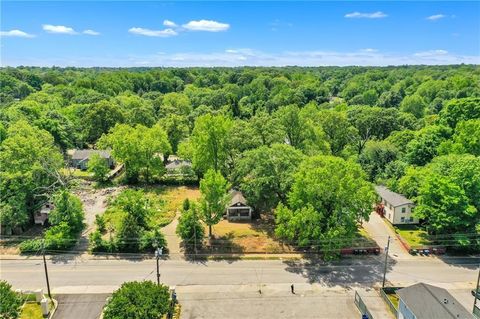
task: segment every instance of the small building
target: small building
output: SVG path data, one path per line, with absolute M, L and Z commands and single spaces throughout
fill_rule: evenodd
M 423 283 L 418 283 L 411 286 L 397 290 L 396 293 L 399 298 L 398 312 L 397 319 L 403 319 L 468 319 L 473 318 L 473 315 L 466 310 L 448 291 L 442 288 Z
M 47 203 L 43 205 L 40 210 L 34 213 L 34 222 L 35 224 L 39 224 L 43 226 L 48 219 L 50 212 L 54 209 L 54 205 L 50 203 Z
M 71 154 L 71 166 L 78 169 L 85 170 L 87 169 L 89 160 L 94 154 L 98 154 L 106 160 L 107 164 L 110 168 L 114 168 L 114 161 L 110 153 L 110 151 L 106 150 L 99 150 L 85 149 L 83 150 L 74 150 Z
M 179 172 L 188 171 L 192 169 L 192 164 L 190 161 L 179 159 L 175 159 L 173 160 L 169 160 L 165 167 L 168 173 L 169 172 Z
M 390 190 L 384 186 L 376 186 L 375 189 L 379 197 L 379 201 L 376 208 L 376 211 L 389 220 L 391 224 L 397 225 L 398 224 L 418 224 L 419 220 L 412 215 L 414 203 L 401 194 L 396 193 Z
M 231 200 L 229 205 L 226 210 L 226 216 L 228 220 L 251 220 L 253 208 L 248 205 L 246 200 L 241 192 L 237 190 L 233 190 L 231 193 Z

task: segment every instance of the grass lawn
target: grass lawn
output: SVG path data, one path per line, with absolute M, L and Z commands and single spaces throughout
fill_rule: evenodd
M 396 232 L 412 247 L 429 245 L 431 242 L 428 237 L 430 237 L 427 232 L 421 229 L 415 225 L 400 225 L 394 227 Z
M 217 252 L 252 253 L 283 253 L 294 252 L 288 245 L 283 245 L 278 241 L 273 238 L 273 221 L 263 218 L 246 222 L 230 222 L 226 220 L 221 221 L 212 227 L 212 231 L 215 238 L 210 244 L 215 247 Z M 205 234 L 208 235 L 208 226 L 205 226 Z
M 43 319 L 43 317 L 40 304 L 35 302 L 33 303 L 26 303 L 22 309 L 21 316 L 20 314 L 20 319 Z

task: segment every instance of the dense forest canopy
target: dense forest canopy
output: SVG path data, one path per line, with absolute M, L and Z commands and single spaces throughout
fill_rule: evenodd
M 303 181 L 315 180 L 314 176 L 339 177 L 338 172 L 330 171 L 341 168 L 346 176 L 351 176 L 352 185 L 362 185 L 366 195 L 361 200 L 354 197 L 344 201 L 361 203 L 362 211 L 348 212 L 351 216 L 365 215 L 366 199 L 371 199 L 371 187 L 363 183 L 383 183 L 410 196 L 419 206 L 418 214 L 430 223 L 430 233 L 479 232 L 480 192 L 480 67 L 473 65 L 444 66 L 357 67 L 211 68 L 141 68 L 121 69 L 99 68 L 3 68 L 0 72 L 0 175 L 2 223 L 14 226 L 24 225 L 41 198 L 42 187 L 52 182 L 52 170 L 58 169 L 60 156 L 71 148 L 112 147 L 114 158 L 126 164 L 127 182 L 153 183 L 158 181 L 164 170 L 156 154 L 176 154 L 193 162 L 193 167 L 200 177 L 210 170 L 218 171 L 235 187 L 243 190 L 247 198 L 257 210 L 268 211 L 280 204 L 283 222 L 280 232 L 291 238 L 310 238 L 295 232 L 301 223 L 290 227 L 298 213 L 325 222 L 345 211 L 335 200 L 317 208 L 314 194 L 299 193 Z M 349 233 L 353 219 L 343 222 L 341 234 Z M 456 163 L 464 163 L 470 170 L 462 175 Z M 328 233 L 331 238 L 338 227 L 319 230 Z M 457 214 L 449 218 L 440 218 L 439 214 Z M 447 175 L 443 166 L 448 166 L 452 173 Z M 326 171 L 315 171 L 319 164 Z M 341 196 L 350 196 L 347 190 Z

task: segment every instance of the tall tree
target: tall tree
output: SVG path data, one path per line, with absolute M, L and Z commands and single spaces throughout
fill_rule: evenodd
M 201 194 L 200 203 L 200 208 L 202 215 L 202 219 L 209 228 L 209 236 L 212 237 L 212 225 L 217 224 L 224 214 L 225 209 L 229 199 L 228 193 L 229 185 L 221 173 L 210 168 L 205 174 L 203 179 L 200 182 L 200 190 Z
M 232 126 L 232 121 L 229 119 L 221 115 L 212 115 L 208 114 L 199 117 L 195 122 L 195 126 L 192 133 L 191 139 L 193 162 L 194 168 L 202 173 L 204 173 L 211 169 L 218 171 L 225 169 L 226 160 L 228 152 L 227 147 L 227 139 Z

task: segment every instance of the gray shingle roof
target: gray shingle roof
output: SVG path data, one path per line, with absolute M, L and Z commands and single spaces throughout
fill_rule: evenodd
M 170 170 L 177 169 L 183 167 L 191 167 L 192 165 L 190 161 L 175 159 L 167 164 L 165 167 Z
M 452 318 L 459 319 L 473 318 L 473 315 L 466 310 L 448 291 L 442 288 L 423 283 L 419 283 L 396 291 L 397 295 L 402 299 L 405 304 L 415 315 L 417 319 L 448 319 Z
M 395 207 L 398 206 L 408 204 L 413 204 L 413 202 L 402 195 L 403 194 L 396 193 L 390 190 L 384 186 L 375 186 L 375 189 L 379 196 L 383 199 L 384 199 L 390 204 Z
M 231 198 L 230 205 L 228 206 L 232 206 L 238 203 L 240 203 L 243 205 L 248 206 L 247 202 L 241 191 L 236 190 L 232 190 L 230 195 L 231 195 L 232 200 Z
M 72 155 L 72 159 L 77 160 L 81 160 L 88 159 L 94 154 L 99 154 L 101 157 L 106 158 L 110 158 L 110 151 L 104 150 L 98 150 L 84 149 L 82 150 L 75 150 Z

